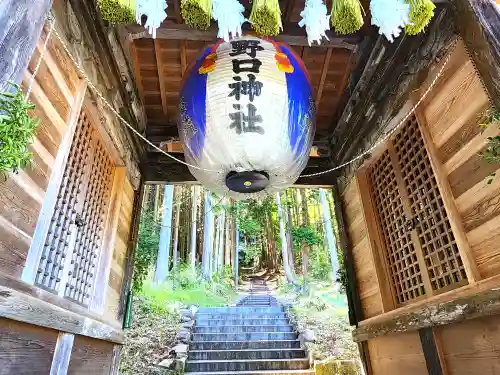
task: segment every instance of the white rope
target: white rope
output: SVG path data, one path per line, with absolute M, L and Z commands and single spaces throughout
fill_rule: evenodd
M 188 163 L 175 157 L 157 146 L 150 141 L 139 132 L 121 116 L 96 87 L 89 78 L 83 69 L 72 55 L 62 38 L 54 27 L 54 22 L 53 20 L 44 46 L 44 51 L 52 31 L 60 42 L 66 53 L 88 85 L 116 117 L 134 133 L 141 139 L 156 150 L 177 162 L 192 168 L 208 172 L 222 173 L 224 171 L 207 169 L 194 165 Z M 302 175 L 299 177 L 313 177 L 329 173 L 342 168 L 353 163 L 369 154 L 376 148 L 387 140 L 397 129 L 401 127 L 420 105 L 435 85 L 437 81 L 443 73 L 444 69 L 451 57 L 451 52 L 445 60 L 440 70 L 422 96 L 412 108 L 391 131 L 362 153 L 350 160 L 344 163 L 324 171 L 311 174 Z M 41 58 L 34 73 L 34 76 L 41 63 Z
M 62 38 L 59 34 L 55 28 L 53 30 L 54 34 L 57 38 L 70 59 L 73 63 L 78 71 L 92 90 L 101 100 L 116 117 L 134 133 L 145 142 L 158 151 L 163 154 L 167 156 L 177 162 L 192 168 L 208 172 L 224 173 L 219 170 L 215 170 L 207 169 L 194 165 L 188 163 L 182 160 L 177 158 L 170 154 L 166 152 L 154 144 L 145 137 L 123 118 L 120 114 L 106 99 L 103 95 L 92 82 L 84 70 L 76 60 L 67 47 Z
M 342 168 L 353 163 L 369 154 L 376 148 L 386 141 L 397 131 L 415 111 L 425 99 L 429 93 L 435 85 L 437 81 L 443 73 L 444 69 L 451 57 L 451 53 L 449 53 L 438 73 L 424 93 L 414 106 L 410 110 L 400 121 L 395 127 L 379 140 L 374 144 L 362 153 L 358 155 L 352 159 L 344 163 L 324 171 L 311 174 L 302 175 L 299 177 L 312 177 L 317 176 L 331 172 Z
M 55 19 L 49 15 L 48 18 L 50 26 L 42 49 L 36 66 L 31 76 L 30 81 L 28 85 L 26 94 L 25 99 L 28 100 L 31 93 L 32 89 L 35 79 L 44 57 L 47 47 L 49 39 L 50 40 L 53 29 L 54 31 Z

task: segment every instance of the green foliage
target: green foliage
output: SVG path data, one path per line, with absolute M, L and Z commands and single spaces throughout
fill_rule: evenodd
M 181 13 L 185 23 L 191 26 L 199 29 L 206 30 L 210 26 L 212 11 L 212 0 L 182 0 L 181 3 Z
M 160 236 L 160 224 L 152 211 L 147 210 L 142 212 L 139 228 L 138 237 L 138 241 L 135 256 L 133 282 L 133 289 L 136 293 L 141 290 L 144 281 L 154 265 L 156 261 Z
M 16 171 L 23 168 L 30 163 L 32 155 L 28 148 L 29 143 L 34 139 L 34 132 L 39 123 L 39 119 L 31 117 L 27 111 L 35 109 L 34 105 L 27 101 L 19 85 L 9 82 L 15 92 L 0 92 L 0 175 L 4 175 L 11 171 Z
M 134 15 L 135 11 L 130 5 L 128 0 L 124 1 L 114 0 L 98 0 L 98 5 L 100 9 L 101 15 L 103 19 L 111 23 L 116 25 L 121 24 L 130 24 L 135 23 L 135 19 Z
M 499 135 L 487 138 L 488 141 L 486 149 L 480 154 L 488 163 L 495 164 L 500 163 L 500 136 Z M 499 126 L 500 120 L 500 111 L 492 108 L 487 111 L 484 115 L 480 126 Z M 488 184 L 491 184 L 496 173 L 492 173 L 488 180 Z
M 330 259 L 328 254 L 322 249 L 318 249 L 318 254 L 314 255 L 311 255 L 310 260 L 310 275 L 312 279 L 319 281 L 325 281 L 330 280 L 331 276 L 330 276 L 332 271 Z
M 423 31 L 433 17 L 434 13 L 435 6 L 431 0 L 406 0 L 410 5 L 410 11 L 409 16 L 412 23 L 405 26 L 405 30 L 407 34 L 411 35 L 415 35 Z
M 355 32 L 360 29 L 363 24 L 362 6 L 359 0 L 332 0 L 331 24 L 337 33 L 341 35 L 350 34 Z
M 262 253 L 261 246 L 255 243 L 247 246 L 244 250 L 244 258 L 242 264 L 242 266 L 253 267 L 257 264 Z
M 295 249 L 296 248 L 300 248 L 304 242 L 310 247 L 313 246 L 318 245 L 322 243 L 322 238 L 320 234 L 311 227 L 307 226 L 302 226 L 298 227 L 292 228 L 292 236 Z
M 157 311 L 167 311 L 181 306 L 179 305 L 195 305 L 203 307 L 216 306 L 220 306 L 231 302 L 235 297 L 232 284 L 232 272 L 226 268 L 223 272 L 213 275 L 213 280 L 211 283 L 204 280 L 199 269 L 194 272 L 186 265 L 183 264 L 179 266 L 178 271 L 171 273 L 169 278 L 166 282 L 158 284 L 148 280 L 144 282 L 138 296 L 146 298 L 150 301 L 150 306 Z

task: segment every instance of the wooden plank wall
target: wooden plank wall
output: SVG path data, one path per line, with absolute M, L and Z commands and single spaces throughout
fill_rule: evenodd
M 485 128 L 479 126 L 482 114 L 489 106 L 487 94 L 462 42 L 459 41 L 448 65 L 443 78 L 424 103 L 420 112 L 424 117 L 450 187 L 457 208 L 462 220 L 467 237 L 481 277 L 486 278 L 500 274 L 500 164 L 489 164 L 478 154 L 486 148 L 487 138 L 500 134 L 500 124 Z M 498 172 L 492 184 L 487 184 L 488 175 L 493 172 Z
M 53 42 L 49 42 L 48 48 L 32 88 L 30 99 L 36 106 L 34 113 L 40 120 L 40 124 L 36 131 L 36 137 L 30 149 L 33 155 L 33 164 L 17 173 L 11 173 L 6 180 L 0 178 L 0 247 L 0 271 L 16 278 L 20 278 L 35 229 L 41 207 L 47 188 L 60 143 L 67 128 L 66 124 L 71 108 L 75 101 L 79 82 L 79 78 L 72 66 Z M 45 37 L 45 30 L 38 42 L 24 79 L 24 86 L 28 85 L 33 69 L 38 61 Z
M 471 252 L 471 259 L 479 271 L 479 280 L 500 275 L 500 164 L 488 164 L 479 154 L 485 149 L 488 137 L 500 134 L 500 123 L 486 128 L 479 126 L 482 116 L 490 104 L 482 82 L 461 40 L 458 41 L 441 78 L 418 110 L 419 121 L 430 135 L 429 152 L 437 156 L 438 173 L 444 177 L 445 188 L 449 189 L 452 203 L 458 212 L 454 218 L 462 227 Z M 434 328 L 434 335 L 439 345 L 443 375 L 460 375 L 471 374 L 492 375 L 500 373 L 500 316 L 494 316 Z M 365 319 L 382 314 L 383 310 L 371 247 L 368 239 L 359 190 L 355 176 L 348 185 L 342 197 L 345 209 L 349 235 L 353 245 L 353 256 L 361 301 Z M 402 374 L 419 375 L 428 373 L 418 331 L 402 333 L 394 333 L 368 340 L 368 350 L 373 374 L 396 375 Z M 420 90 L 424 91 L 441 65 L 437 64 Z M 492 183 L 487 183 L 488 177 L 493 171 L 497 174 Z
M 382 313 L 382 306 L 380 290 L 377 280 L 374 261 L 371 255 L 370 242 L 368 237 L 366 228 L 367 224 L 363 213 L 361 199 L 356 178 L 353 178 L 346 188 L 342 197 L 344 202 L 346 221 L 348 226 L 347 232 L 351 240 L 352 248 L 352 253 L 361 305 L 364 319 L 378 315 Z
M 120 293 L 125 271 L 126 258 L 132 223 L 133 208 L 134 200 L 134 191 L 132 186 L 127 179 L 122 192 L 123 196 L 121 202 L 117 232 L 114 249 L 107 292 L 105 311 L 105 315 L 107 319 L 116 321 L 118 313 L 118 309 L 120 298 Z

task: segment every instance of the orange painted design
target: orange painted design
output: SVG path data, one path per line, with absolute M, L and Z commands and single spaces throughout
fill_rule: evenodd
M 212 53 L 208 55 L 207 55 L 199 69 L 199 73 L 202 74 L 206 74 L 213 71 L 216 65 L 217 56 L 216 53 Z
M 294 72 L 294 68 L 291 64 L 286 54 L 280 52 L 276 52 L 275 57 L 277 63 L 278 69 L 287 73 L 292 73 Z

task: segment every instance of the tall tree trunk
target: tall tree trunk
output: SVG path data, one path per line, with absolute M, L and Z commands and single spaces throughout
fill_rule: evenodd
M 287 244 L 288 260 L 289 266 L 290 266 L 293 273 L 295 273 L 295 263 L 294 259 L 293 246 L 292 231 L 293 221 L 292 216 L 290 212 L 291 211 L 289 206 L 285 206 L 286 212 L 286 232 Z
M 231 225 L 231 219 L 228 211 L 226 215 L 225 230 L 225 249 L 224 264 L 226 265 L 230 265 L 231 263 L 231 250 L 232 246 Z
M 195 185 L 192 189 L 192 202 L 191 213 L 192 211 L 191 232 L 190 265 L 191 269 L 194 273 L 196 265 L 196 258 L 197 236 L 197 213 L 198 205 L 199 187 Z
M 303 286 L 304 290 L 307 289 L 308 273 L 309 252 L 309 247 L 307 243 L 303 242 L 301 247 L 302 257 L 302 266 L 303 282 Z
M 162 224 L 160 234 L 159 248 L 154 279 L 156 283 L 165 281 L 168 276 L 169 268 L 170 247 L 172 227 L 172 213 L 173 191 L 173 185 L 165 185 L 164 191 L 165 189 L 164 199 Z
M 218 214 L 220 215 L 216 217 L 215 224 L 216 222 L 215 231 L 215 237 L 216 235 L 215 242 L 214 252 L 213 263 L 213 268 L 214 272 L 219 272 L 220 268 L 220 255 L 221 233 L 221 224 L 222 214 Z
M 234 279 L 235 291 L 239 290 L 238 289 L 239 279 L 239 236 L 240 238 L 238 225 L 235 221 L 235 238 L 234 259 L 233 263 L 234 271 Z
M 320 189 L 320 196 L 323 216 L 324 224 L 330 255 L 332 267 L 332 275 L 334 282 L 337 278 L 337 272 L 339 267 L 337 253 L 336 248 L 336 244 L 332 228 L 331 217 L 325 191 L 324 189 Z
M 176 194 L 175 195 L 176 199 L 175 206 L 175 217 L 174 236 L 173 249 L 172 247 L 173 257 L 173 268 L 176 269 L 178 265 L 179 261 L 179 250 L 178 246 L 179 242 L 179 225 L 181 217 L 180 218 L 181 210 L 182 196 L 182 192 L 183 186 L 178 186 L 176 190 Z
M 203 242 L 202 265 L 203 275 L 207 280 L 211 280 L 211 266 L 212 260 L 213 238 L 213 218 L 211 194 L 207 189 L 205 193 L 204 221 Z
M 303 221 L 303 225 L 308 226 L 310 225 L 310 221 L 308 205 L 307 197 L 307 193 L 306 189 L 300 189 L 301 204 L 302 210 Z
M 288 249 L 287 238 L 285 230 L 284 216 L 281 204 L 280 194 L 277 191 L 276 196 L 276 201 L 278 213 L 279 222 L 280 230 L 280 235 L 282 246 L 282 251 L 283 265 L 286 277 L 288 282 L 297 285 L 294 275 L 291 271 L 289 262 Z
M 218 270 L 220 273 L 223 269 L 224 263 L 225 248 L 225 244 L 226 218 L 226 214 L 224 210 L 223 210 L 221 214 L 220 223 L 220 234 L 219 249 L 218 254 L 219 252 L 218 261 Z

